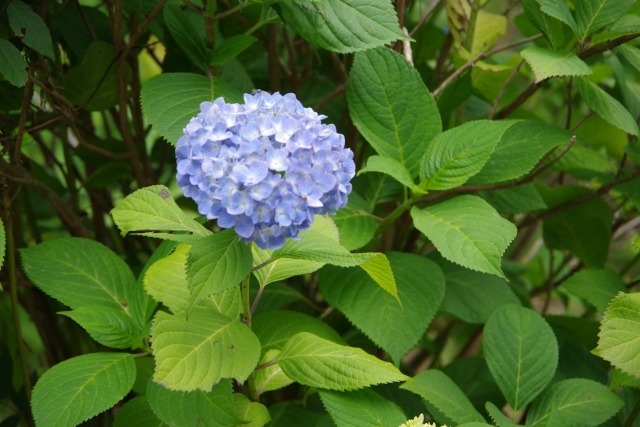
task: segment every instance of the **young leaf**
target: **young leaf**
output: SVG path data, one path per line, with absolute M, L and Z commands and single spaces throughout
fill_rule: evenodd
M 562 52 L 536 47 L 529 47 L 519 52 L 522 56 L 532 68 L 535 76 L 535 82 L 537 83 L 554 76 L 580 76 L 592 74 L 591 68 L 576 55 L 570 52 Z
M 209 55 L 205 44 L 204 27 L 204 20 L 202 16 L 188 9 L 184 10 L 178 5 L 169 4 L 163 8 L 163 16 L 168 29 L 172 37 L 193 63 L 205 71 L 209 61 Z
M 422 158 L 420 168 L 420 187 L 429 190 L 444 190 L 454 188 L 462 185 L 468 180 L 482 170 L 492 154 L 505 131 L 515 123 L 514 121 L 494 121 L 483 120 L 469 122 L 449 130 L 439 135 L 427 146 Z
M 211 101 L 218 97 L 224 97 L 227 102 L 240 102 L 243 98 L 238 91 L 219 79 L 188 73 L 165 73 L 150 79 L 143 87 L 141 93 L 141 100 L 143 111 L 156 131 L 174 145 L 183 134 L 183 130 L 191 118 L 199 113 L 199 106 L 202 102 Z
M 21 250 L 23 265 L 26 274 L 37 287 L 47 294 L 73 309 L 88 306 L 102 306 L 114 308 L 127 314 L 140 328 L 144 325 L 146 312 L 145 307 L 147 297 L 142 288 L 136 285 L 136 280 L 126 263 L 114 253 L 102 244 L 88 239 L 73 237 L 68 237 L 49 241 Z
M 597 114 L 612 125 L 632 135 L 638 135 L 639 131 L 638 126 L 634 119 L 629 112 L 623 105 L 597 85 L 586 78 L 579 77 L 575 79 L 576 85 L 585 103 Z
M 576 15 L 578 34 L 584 39 L 592 33 L 614 22 L 626 14 L 629 9 L 635 4 L 635 0 L 581 0 L 576 3 Z
M 344 313 L 348 319 L 375 343 L 387 352 L 395 363 L 399 364 L 401 357 L 416 344 L 435 315 L 444 294 L 444 278 L 438 266 L 424 257 L 406 253 L 389 253 L 388 257 L 395 277 L 399 296 L 402 306 L 398 305 L 396 300 L 377 286 L 364 272 L 354 269 L 325 268 L 320 272 L 320 291 L 329 304 Z M 375 317 L 370 314 L 376 312 Z
M 427 193 L 415 184 L 412 176 L 403 164 L 392 158 L 375 155 L 368 158 L 366 166 L 357 173 L 376 172 L 385 173 L 392 177 L 415 193 L 420 194 Z
M 379 48 L 356 54 L 347 90 L 347 99 L 351 116 L 356 127 L 379 154 L 397 161 L 404 165 L 412 177 L 418 176 L 420 157 L 433 137 L 443 130 L 437 106 L 416 69 L 400 55 L 387 48 Z
M 636 377 L 640 377 L 640 293 L 626 294 L 621 292 L 608 306 L 601 323 L 598 344 L 593 353 L 608 361 L 615 367 Z
M 27 64 L 24 58 L 18 49 L 10 42 L 4 39 L 0 38 L 0 75 L 7 79 L 13 86 L 20 87 L 24 86 L 27 80 L 27 74 L 26 70 Z
M 625 285 L 620 276 L 614 271 L 608 268 L 600 269 L 591 269 L 587 268 L 579 271 L 562 283 L 562 287 L 574 295 L 585 300 L 595 306 L 599 311 L 604 312 L 607 306 L 618 293 L 626 290 Z
M 66 360 L 52 367 L 41 376 L 33 390 L 31 405 L 35 421 L 38 426 L 64 427 L 77 425 L 112 407 L 129 393 L 134 383 L 136 372 L 134 360 L 130 354 L 124 353 L 91 353 Z
M 154 185 L 137 190 L 129 195 L 112 210 L 111 214 L 122 235 L 132 232 L 142 235 L 186 242 L 193 242 L 212 233 L 187 215 L 175 202 L 167 188 L 161 185 Z
M 421 209 L 416 207 L 412 208 L 411 213 L 415 226 L 419 230 L 429 238 L 445 259 L 474 270 L 504 277 L 501 268 L 501 258 L 508 245 L 515 238 L 517 230 L 513 224 L 503 218 L 486 202 L 477 196 L 464 195 Z
M 50 32 L 45 23 L 40 16 L 31 9 L 31 7 L 19 0 L 10 0 L 7 6 L 7 12 L 10 26 L 16 36 L 20 37 L 23 43 L 41 54 L 52 59 L 54 58 L 53 49 Z
M 319 394 L 323 404 L 331 416 L 337 427 L 343 427 L 358 426 L 367 427 L 390 426 L 398 426 L 404 422 L 406 417 L 402 410 L 394 403 L 384 398 L 370 389 L 347 392 L 341 392 L 321 390 Z
M 445 276 L 446 284 L 446 291 L 440 310 L 450 314 L 468 323 L 485 323 L 494 310 L 504 305 L 511 304 L 520 304 L 520 300 L 514 293 L 505 279 L 467 269 L 442 260 L 439 264 Z
M 346 344 L 341 336 L 326 323 L 314 317 L 299 312 L 278 310 L 280 311 L 267 312 L 254 317 L 253 326 L 253 331 L 259 339 L 262 347 L 263 354 L 273 349 L 282 349 L 286 342 L 295 335 L 302 332 L 309 332 L 322 339 L 331 341 L 338 344 Z
M 158 312 L 154 320 L 151 330 L 152 351 L 156 362 L 154 380 L 172 390 L 190 391 L 198 389 L 208 391 L 223 378 L 233 378 L 240 382 L 244 381 L 255 367 L 260 355 L 260 343 L 257 338 L 246 325 L 207 308 L 195 307 L 192 311 L 188 320 L 181 316 Z
M 624 405 L 621 399 L 603 385 L 592 380 L 581 378 L 574 378 L 557 382 L 542 394 L 533 404 L 527 415 L 527 426 L 537 427 L 563 425 L 598 426 L 616 414 Z
M 324 49 L 342 53 L 346 53 L 364 50 L 385 45 L 393 41 L 407 38 L 402 32 L 398 25 L 398 19 L 394 9 L 388 0 L 328 0 L 317 2 L 313 0 L 305 1 L 277 0 L 284 21 L 299 34 L 313 44 Z
M 276 364 L 255 370 L 249 378 L 248 385 L 253 397 L 257 397 L 266 392 L 281 389 L 293 383 L 293 380 L 286 376 L 280 367 Z M 264 353 L 257 364 L 260 365 L 270 362 L 276 359 L 280 352 L 280 350 L 272 349 Z
M 95 305 L 93 306 L 83 306 L 71 311 L 62 312 L 60 313 L 72 319 L 85 329 L 91 336 L 97 342 L 108 347 L 122 349 L 133 348 L 140 345 L 142 338 L 142 333 L 140 329 L 135 326 L 132 320 L 125 312 L 120 309 L 108 306 Z
M 552 330 L 543 318 L 535 311 L 515 305 L 506 305 L 495 310 L 486 323 L 484 333 L 483 349 L 487 363 L 498 385 L 510 406 L 516 410 L 520 410 L 533 400 L 548 384 L 554 376 L 558 362 L 558 345 Z
M 251 271 L 253 260 L 250 248 L 246 243 L 240 240 L 234 230 L 228 229 L 199 240 L 193 244 L 189 253 L 189 259 L 187 267 L 187 272 L 191 294 L 190 308 L 192 308 L 200 301 L 212 294 L 223 291 L 239 284 Z
M 432 405 L 445 416 L 457 425 L 469 422 L 485 422 L 484 418 L 475 408 L 459 387 L 445 374 L 441 371 L 434 369 L 430 369 L 419 374 L 402 385 L 401 388 L 405 389 L 417 394 Z
M 391 364 L 380 360 L 359 348 L 344 346 L 321 338 L 307 332 L 303 332 L 295 335 L 289 339 L 276 359 L 278 364 L 289 378 L 301 384 L 322 389 L 337 390 L 355 390 L 377 384 L 394 382 L 406 380 L 408 378 Z
M 392 272 L 384 254 L 378 253 L 352 253 L 342 246 L 336 240 L 317 229 L 311 228 L 307 231 L 300 233 L 300 240 L 289 239 L 282 248 L 273 252 L 272 256 L 276 258 L 286 258 L 306 260 L 345 267 L 359 266 L 365 270 L 379 286 L 397 298 L 396 284 Z
M 214 427 L 224 427 L 244 424 L 243 419 L 239 415 L 237 406 L 234 400 L 232 385 L 230 381 L 224 381 L 218 384 L 209 392 L 198 390 L 192 391 L 187 393 L 168 389 L 150 380 L 147 389 L 147 399 L 150 407 L 159 419 L 170 426 L 193 426 L 204 425 Z
M 143 280 L 145 291 L 155 299 L 163 304 L 170 309 L 173 314 L 180 314 L 186 312 L 191 296 L 189 290 L 186 269 L 188 254 L 191 246 L 186 244 L 179 244 L 176 248 L 173 253 L 153 263 L 147 270 Z
M 577 24 L 566 3 L 564 0 L 536 0 L 540 7 L 543 12 L 550 16 L 563 22 L 576 32 Z
M 146 396 L 138 396 L 128 401 L 118 409 L 114 419 L 113 427 L 165 427 L 165 425 L 154 413 L 151 409 L 147 400 Z
M 255 37 L 243 34 L 230 37 L 223 42 L 220 46 L 215 49 L 212 55 L 212 59 L 210 65 L 221 65 L 229 61 L 237 56 L 258 40 Z

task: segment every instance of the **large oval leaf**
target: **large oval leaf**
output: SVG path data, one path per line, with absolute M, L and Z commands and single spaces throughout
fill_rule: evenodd
M 393 7 L 389 0 L 344 0 L 302 1 L 278 0 L 279 6 L 283 18 L 294 30 L 312 43 L 324 49 L 345 53 L 363 50 L 385 45 L 395 40 L 407 38 L 399 28 L 397 16 Z
M 418 73 L 403 57 L 387 48 L 381 48 L 357 54 L 350 75 L 347 97 L 351 116 L 356 127 L 380 155 L 388 157 L 403 164 L 413 177 L 417 176 L 421 156 L 432 138 L 441 132 L 442 126 L 437 106 Z
M 401 253 L 389 253 L 388 257 L 395 277 L 399 296 L 402 306 L 390 295 L 377 286 L 364 272 L 354 269 L 325 268 L 321 272 L 320 289 L 327 302 L 347 316 L 349 320 L 374 342 L 387 352 L 395 363 L 399 363 L 402 356 L 416 344 L 435 315 L 444 295 L 444 277 L 436 264 L 426 258 L 411 254 Z M 375 312 L 375 316 L 370 315 Z
M 477 196 L 463 195 L 454 198 L 423 209 L 414 207 L 411 211 L 415 226 L 431 240 L 442 256 L 450 261 L 471 269 L 504 277 L 501 268 L 501 258 L 508 245 L 515 237 L 517 231 L 515 225 L 503 218 L 486 202 Z
M 558 345 L 552 330 L 543 318 L 536 311 L 515 305 L 506 305 L 495 310 L 486 323 L 484 331 L 483 350 L 490 370 L 507 401 L 516 410 L 520 410 L 533 400 L 550 382 L 556 370 L 558 362 Z
M 133 357 L 126 353 L 93 353 L 72 358 L 62 362 L 45 372 L 34 387 L 31 405 L 36 425 L 44 427 L 68 427 L 77 425 L 112 407 L 129 393 L 134 383 L 136 375 L 136 369 Z
M 244 381 L 249 376 L 256 364 L 260 355 L 260 343 L 257 338 L 246 325 L 208 308 L 195 307 L 188 320 L 181 316 L 158 312 L 151 328 L 152 351 L 156 362 L 156 369 L 154 373 L 154 380 L 170 389 L 188 391 L 199 389 L 207 391 L 223 378 L 233 378 L 240 382 Z
M 323 390 L 319 393 L 322 401 L 325 407 L 338 427 L 349 427 L 353 426 L 366 427 L 395 426 L 403 424 L 405 420 L 405 416 L 402 410 L 394 403 L 384 398 L 370 389 L 347 392 L 339 392 Z
M 377 384 L 394 382 L 406 380 L 408 378 L 391 364 L 383 361 L 367 353 L 361 349 L 337 344 L 306 332 L 302 332 L 290 338 L 285 345 L 276 360 L 278 364 L 289 378 L 301 384 L 322 389 L 339 390 L 354 390 Z

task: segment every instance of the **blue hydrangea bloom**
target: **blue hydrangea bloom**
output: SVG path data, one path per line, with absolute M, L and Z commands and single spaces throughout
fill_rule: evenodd
M 344 135 L 338 134 L 334 125 L 321 123 L 325 117 L 302 105 L 293 94 L 259 92 L 244 95 L 244 104 L 226 103 L 223 98 L 201 104 L 199 114 L 191 119 L 184 130 L 184 136 L 178 140 L 176 150 L 178 183 L 184 195 L 196 201 L 200 213 L 210 219 L 216 219 L 221 228 L 234 228 L 237 234 L 248 242 L 254 242 L 263 249 L 276 249 L 284 245 L 285 240 L 310 227 L 316 214 L 334 214 L 336 210 L 345 206 L 352 188 L 350 182 L 355 173 L 353 152 L 345 147 Z

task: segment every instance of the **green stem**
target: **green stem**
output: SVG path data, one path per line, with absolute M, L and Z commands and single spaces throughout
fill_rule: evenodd
M 243 322 L 247 324 L 251 328 L 251 320 L 252 314 L 251 316 L 250 295 L 250 274 L 241 282 L 242 309 L 243 311 Z
M 405 200 L 402 204 L 398 206 L 387 216 L 379 223 L 376 229 L 375 236 L 378 236 L 390 225 L 404 213 L 408 210 L 418 201 L 424 196 L 422 195 L 414 195 L 410 198 Z

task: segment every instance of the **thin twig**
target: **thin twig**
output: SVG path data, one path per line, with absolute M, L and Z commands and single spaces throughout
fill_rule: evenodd
M 429 18 L 441 4 L 445 0 L 438 0 L 431 8 L 427 10 L 427 12 L 423 15 L 421 17 L 414 28 L 409 32 L 409 36 L 412 37 L 419 29 Z

